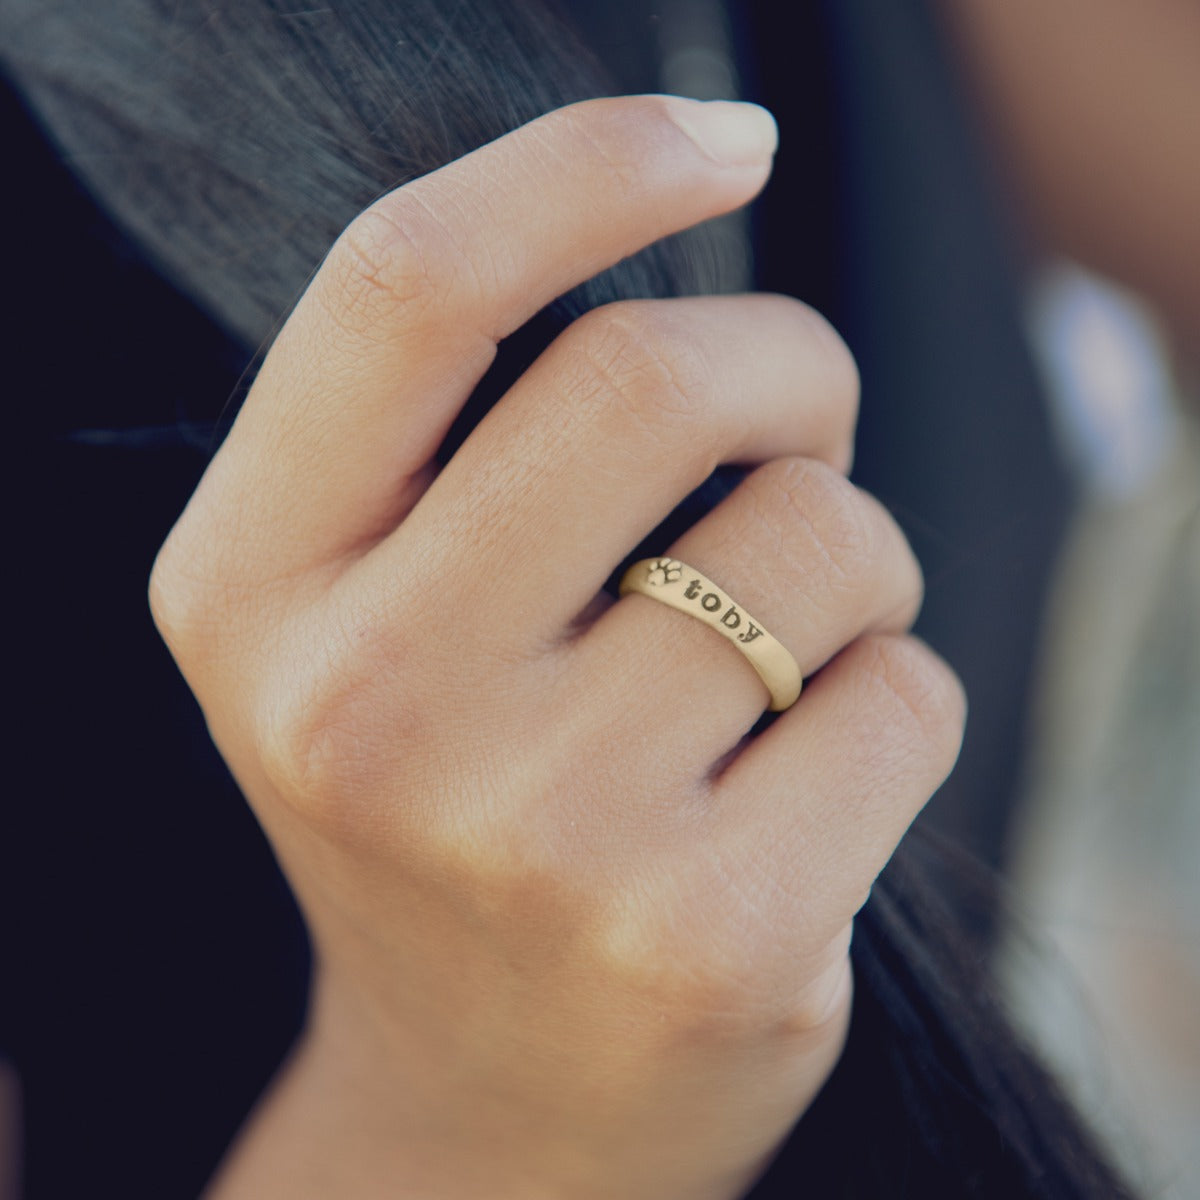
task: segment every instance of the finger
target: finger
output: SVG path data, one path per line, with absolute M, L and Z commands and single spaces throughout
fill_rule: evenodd
M 921 571 L 901 531 L 884 508 L 830 467 L 800 457 L 769 461 L 750 474 L 734 492 L 666 551 L 666 555 L 701 573 L 733 598 L 742 620 L 753 620 L 788 648 L 806 677 L 864 632 L 898 633 L 909 628 L 921 603 Z M 578 656 L 573 669 L 589 682 L 589 705 L 609 713 L 628 732 L 669 747 L 674 762 L 703 774 L 715 759 L 735 745 L 770 702 L 767 688 L 739 649 L 707 625 L 642 594 L 631 593 L 610 608 L 575 644 Z
M 596 100 L 560 109 L 384 197 L 353 222 L 338 240 L 272 348 L 247 403 L 195 499 L 187 519 L 206 534 L 213 515 L 236 513 L 239 537 L 223 546 L 242 580 L 276 578 L 368 544 L 403 516 L 429 481 L 429 463 L 457 411 L 494 356 L 496 343 L 560 293 L 661 237 L 744 203 L 763 185 L 774 146 L 773 121 L 755 106 L 657 97 Z
M 850 645 L 813 680 L 797 703 L 742 749 L 712 785 L 702 837 L 720 851 L 738 887 L 769 902 L 780 920 L 779 937 L 788 937 L 787 914 L 809 935 L 822 925 L 829 934 L 841 929 L 865 901 L 871 885 L 915 816 L 953 768 L 961 743 L 967 705 L 960 684 L 952 670 L 930 649 L 913 637 L 869 636 Z
M 848 464 L 857 399 L 857 373 L 848 350 L 821 316 L 786 297 L 756 295 L 615 304 L 588 314 L 562 334 L 471 434 L 394 536 L 344 578 L 347 586 L 392 598 L 392 608 L 408 608 L 418 601 L 397 583 L 410 563 L 437 561 L 440 575 L 455 585 L 437 598 L 441 619 L 472 629 L 487 644 L 522 650 L 559 640 L 623 558 L 722 461 L 754 463 L 779 455 L 812 455 L 843 469 Z M 509 602 L 502 610 L 487 601 L 500 575 L 506 579 Z M 525 614 L 519 623 L 511 620 L 513 605 Z

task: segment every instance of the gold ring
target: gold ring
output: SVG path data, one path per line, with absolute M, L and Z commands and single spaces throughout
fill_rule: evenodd
M 619 595 L 638 592 L 695 617 L 719 632 L 735 645 L 748 660 L 765 684 L 771 696 L 770 711 L 784 711 L 796 701 L 801 691 L 802 677 L 798 664 L 789 651 L 719 587 L 701 573 L 681 562 L 670 558 L 651 558 L 637 561 L 627 569 L 620 582 Z

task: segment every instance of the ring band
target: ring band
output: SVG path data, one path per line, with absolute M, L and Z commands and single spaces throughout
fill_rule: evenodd
M 741 651 L 766 685 L 771 697 L 770 711 L 783 711 L 795 702 L 801 691 L 802 678 L 799 666 L 787 649 L 721 589 L 701 573 L 678 560 L 667 558 L 651 558 L 637 561 L 624 572 L 619 585 L 619 595 L 638 592 L 695 617 L 721 633 Z

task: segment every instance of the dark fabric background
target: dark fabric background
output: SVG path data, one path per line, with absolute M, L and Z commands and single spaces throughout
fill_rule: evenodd
M 16 486 L 10 511 L 10 660 L 18 720 L 1 820 L 0 1047 L 16 1064 L 25 1090 L 28 1199 L 91 1196 L 193 1196 L 300 1025 L 307 965 L 303 930 L 261 833 L 208 741 L 202 718 L 151 625 L 144 592 L 153 556 L 205 467 L 208 437 L 184 437 L 175 418 L 211 424 L 235 386 L 246 356 L 150 271 L 81 194 L 5 93 L 2 127 L 17 186 L 7 188 L 6 290 L 12 300 L 6 341 L 9 448 Z

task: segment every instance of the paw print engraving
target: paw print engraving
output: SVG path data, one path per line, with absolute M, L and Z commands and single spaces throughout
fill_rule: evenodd
M 681 564 L 675 560 L 660 558 L 649 564 L 647 575 L 647 582 L 653 586 L 660 586 L 677 581 L 681 577 L 683 568 Z

